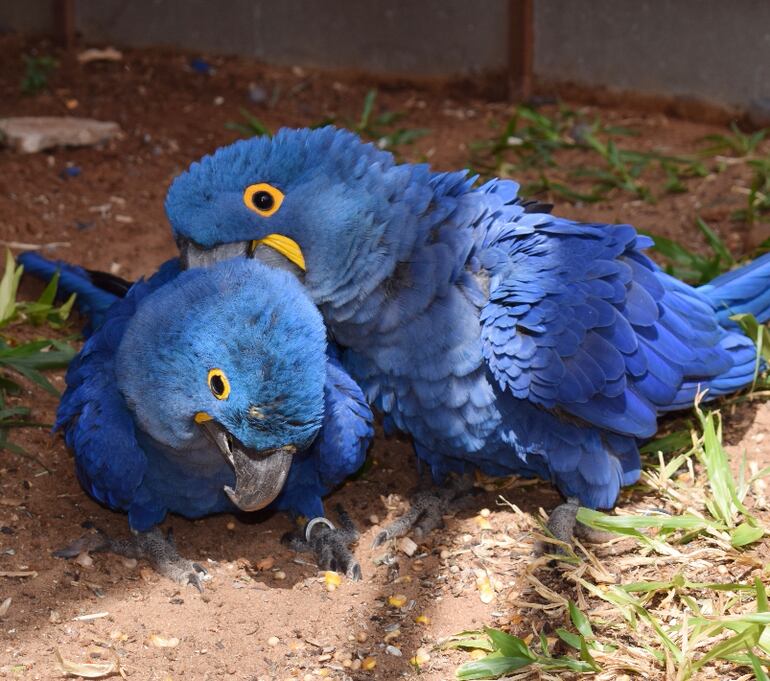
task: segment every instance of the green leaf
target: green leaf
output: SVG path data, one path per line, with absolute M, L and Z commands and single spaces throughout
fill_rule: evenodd
M 763 528 L 749 522 L 745 521 L 732 530 L 730 534 L 731 545 L 736 548 L 742 547 L 760 540 L 764 536 L 765 532 Z
M 376 89 L 370 89 L 367 93 L 365 97 L 361 117 L 358 126 L 358 131 L 365 131 L 368 127 L 370 118 L 378 92 Z
M 770 678 L 764 670 L 760 661 L 753 653 L 750 649 L 747 649 L 747 656 L 751 663 L 752 669 L 754 673 L 756 681 L 770 681 Z
M 22 266 L 17 267 L 14 259 L 9 249 L 6 249 L 6 258 L 5 269 L 2 278 L 0 278 L 0 327 L 8 323 L 14 316 L 16 311 L 16 299 L 17 291 L 23 268 Z
M 489 628 L 485 628 L 485 632 L 490 639 L 495 649 L 503 655 L 507 657 L 527 658 L 533 660 L 536 658 L 529 649 L 526 643 L 521 639 L 496 629 Z
M 527 666 L 533 663 L 532 658 L 521 658 L 497 656 L 497 653 L 482 659 L 465 663 L 458 668 L 455 673 L 457 678 L 461 680 L 486 679 L 495 679 L 508 673 Z
M 577 607 L 570 599 L 568 606 L 571 620 L 574 625 L 581 635 L 586 639 L 591 639 L 594 635 L 589 620 Z

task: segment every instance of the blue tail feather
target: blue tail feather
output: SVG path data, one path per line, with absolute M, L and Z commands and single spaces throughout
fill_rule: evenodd
M 50 281 L 58 271 L 60 275 L 58 286 L 58 294 L 62 296 L 70 296 L 73 292 L 77 295 L 75 303 L 79 311 L 89 319 L 91 328 L 98 328 L 102 323 L 105 313 L 118 298 L 115 294 L 105 291 L 94 284 L 89 273 L 83 268 L 60 261 L 49 260 L 34 252 L 24 252 L 17 257 L 17 262 L 23 266 L 26 273 L 46 282 Z M 90 335 L 88 328 L 85 335 Z
M 698 288 L 698 291 L 707 297 L 715 307 L 720 324 L 725 328 L 736 329 L 737 325 L 730 318 L 733 314 L 750 313 L 760 322 L 770 321 L 770 252 L 744 266 L 721 275 L 709 283 Z

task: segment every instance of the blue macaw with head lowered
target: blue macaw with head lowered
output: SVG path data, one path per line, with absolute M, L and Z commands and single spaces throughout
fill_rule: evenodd
M 386 424 L 411 434 L 418 457 L 429 465 L 436 477 L 476 468 L 493 475 L 518 474 L 552 480 L 567 498 L 593 508 L 613 507 L 622 486 L 634 483 L 640 476 L 639 443 L 655 435 L 659 414 L 691 406 L 699 390 L 714 398 L 750 384 L 756 363 L 755 347 L 728 319 L 735 312 L 751 312 L 762 321 L 770 317 L 770 255 L 697 289 L 664 273 L 644 252 L 653 242 L 627 225 L 581 223 L 551 215 L 535 203 L 521 200 L 517 183 L 496 179 L 477 187 L 466 172 L 434 173 L 427 165 L 397 164 L 393 157 L 347 131 L 327 127 L 314 130 L 284 129 L 274 136 L 238 141 L 189 166 L 170 186 L 165 207 L 186 267 L 240 254 L 294 271 L 321 311 L 332 339 L 342 348 L 341 363 L 385 417 Z
M 69 368 L 55 426 L 74 453 L 78 476 L 87 492 L 112 509 L 127 511 L 130 528 L 139 533 L 129 542 L 116 542 L 99 533 L 78 541 L 60 555 L 71 555 L 87 548 L 110 549 L 136 556 L 147 556 L 160 571 L 181 582 L 200 585 L 200 567 L 183 559 L 153 530 L 169 512 L 193 518 L 224 511 L 253 511 L 269 506 L 309 517 L 324 515 L 320 497 L 360 467 L 372 431 L 371 414 L 358 388 L 326 351 L 326 334 L 320 314 L 292 275 L 243 258 L 181 273 L 176 262 L 168 263 L 148 281 L 139 280 L 120 298 L 104 289 L 104 277 L 30 253 L 19 256 L 27 271 L 47 279 L 60 269 L 60 290 L 78 293 L 80 309 L 87 311 L 96 328 Z M 342 515 L 344 527 L 336 533 L 322 525 L 311 537 L 325 568 L 340 569 L 357 578 L 361 570 L 343 540 L 352 540 L 347 517 Z

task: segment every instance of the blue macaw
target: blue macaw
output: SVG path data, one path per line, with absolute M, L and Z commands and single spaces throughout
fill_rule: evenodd
M 153 530 L 170 512 L 193 518 L 224 511 L 253 511 L 266 506 L 310 518 L 323 516 L 322 496 L 361 466 L 372 432 L 372 415 L 359 389 L 332 356 L 326 357 L 326 335 L 320 315 L 292 275 L 243 259 L 180 273 L 177 260 L 167 263 L 151 278 L 128 287 L 127 282 L 27 253 L 18 257 L 26 271 L 47 280 L 60 270 L 59 291 L 78 294 L 78 306 L 88 314 L 95 329 L 69 368 L 55 426 L 74 453 L 78 476 L 87 493 L 111 508 L 126 511 L 131 529 L 138 533 L 129 544 L 111 541 L 102 534 L 81 539 L 60 555 L 71 555 L 89 547 L 147 556 L 159 570 L 175 580 L 200 586 L 200 570 L 180 557 Z M 320 524 L 308 539 L 323 568 L 342 570 L 357 579 L 361 571 L 347 545 L 355 538 L 344 512 L 340 531 Z
M 636 482 L 640 475 L 639 444 L 656 434 L 659 414 L 691 406 L 700 390 L 713 399 L 750 385 L 758 358 L 752 341 L 737 331 L 730 315 L 748 311 L 764 322 L 770 315 L 770 255 L 696 289 L 664 273 L 644 252 L 654 242 L 628 225 L 581 223 L 552 215 L 535 203 L 521 200 L 517 182 L 496 179 L 477 187 L 467 172 L 432 172 L 428 165 L 396 164 L 392 155 L 360 140 L 351 132 L 330 127 L 314 130 L 283 129 L 274 136 L 239 141 L 195 162 L 172 183 L 164 205 L 186 267 L 240 254 L 294 271 L 321 311 L 331 337 L 341 349 L 341 363 L 385 417 L 385 425 L 411 434 L 417 455 L 440 481 L 447 473 L 479 469 L 489 475 L 521 474 L 551 480 L 569 500 L 593 508 L 612 508 L 622 487 Z

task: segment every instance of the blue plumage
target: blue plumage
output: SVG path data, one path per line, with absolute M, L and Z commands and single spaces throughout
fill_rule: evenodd
M 653 243 L 628 225 L 583 224 L 548 214 L 520 200 L 516 182 L 495 180 L 476 188 L 466 173 L 434 173 L 425 165 L 395 164 L 393 157 L 345 131 L 326 128 L 318 130 L 281 130 L 275 137 L 240 141 L 200 160 L 173 182 L 165 206 L 186 264 L 216 260 L 220 252 L 262 255 L 259 244 L 276 245 L 301 275 L 306 289 L 320 308 L 331 336 L 342 349 L 341 363 L 362 388 L 368 400 L 385 414 L 385 425 L 412 434 L 418 456 L 430 465 L 436 477 L 476 467 L 488 473 L 535 475 L 551 480 L 566 494 L 591 507 L 612 507 L 622 486 L 637 481 L 641 469 L 637 443 L 654 435 L 660 413 L 691 406 L 699 389 L 714 398 L 749 384 L 757 357 L 751 341 L 734 330 L 729 314 L 750 311 L 764 321 L 770 312 L 770 255 L 696 290 L 665 274 L 643 252 Z M 248 187 L 266 187 L 281 200 L 276 210 L 261 210 Z
M 28 253 L 18 257 L 28 271 L 46 280 L 61 270 L 60 291 L 78 293 L 78 305 L 94 322 L 95 329 L 69 368 L 56 423 L 74 453 L 79 480 L 94 498 L 114 509 L 127 511 L 131 528 L 142 532 L 161 522 L 168 511 L 192 518 L 237 509 L 224 487 L 239 489 L 233 467 L 199 425 L 198 414 L 206 414 L 240 445 L 254 452 L 266 452 L 290 446 L 298 450 L 287 477 L 278 478 L 269 496 L 273 507 L 299 514 L 323 515 L 321 496 L 360 467 L 372 432 L 372 416 L 356 386 L 331 356 L 327 369 L 325 332 L 317 311 L 291 275 L 245 260 L 220 263 L 210 270 L 199 269 L 181 273 L 176 260 L 165 264 L 149 281 L 139 280 L 123 298 L 100 289 L 85 270 Z M 218 399 L 208 373 L 215 367 L 229 383 L 228 396 Z M 326 461 L 335 447 L 345 447 L 345 452 Z

